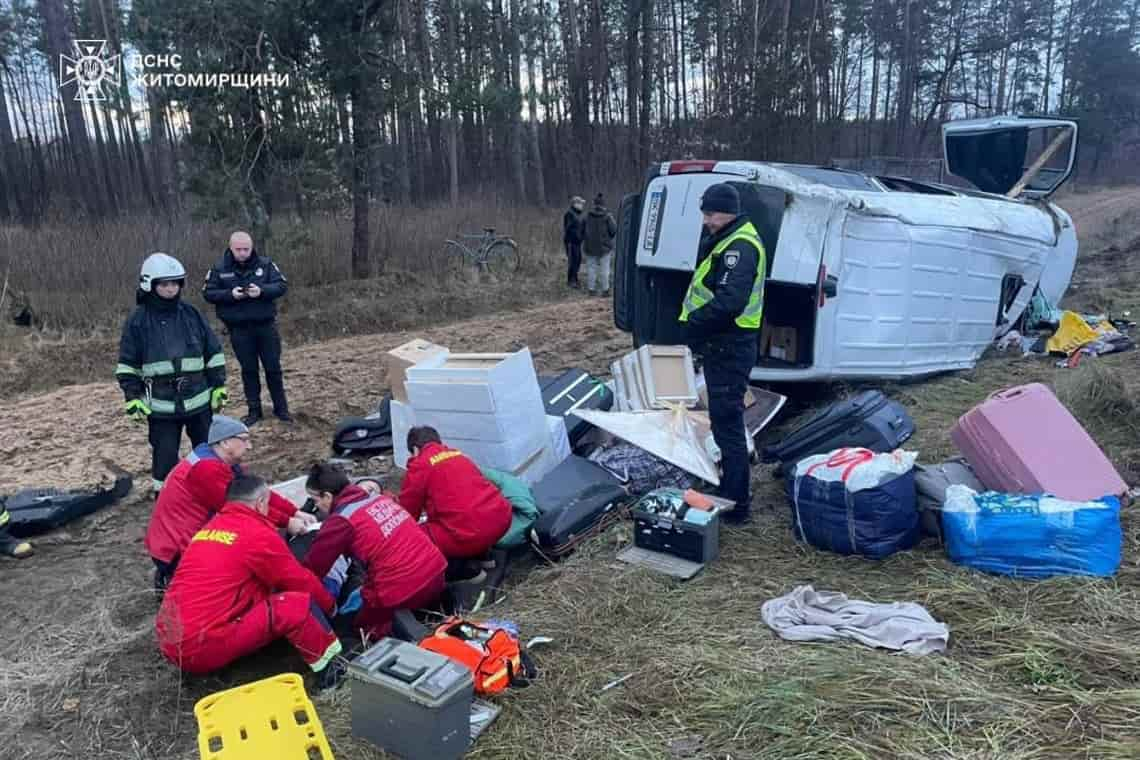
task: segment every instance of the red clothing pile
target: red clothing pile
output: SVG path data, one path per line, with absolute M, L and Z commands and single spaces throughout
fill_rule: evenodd
M 505 534 L 511 523 L 512 508 L 499 489 L 486 479 L 475 464 L 460 452 L 438 443 L 430 443 L 422 448 L 419 455 L 410 459 L 398 501 L 416 520 L 426 510 L 427 515 L 426 532 L 447 558 L 470 558 L 484 555 Z
M 226 491 L 236 474 L 240 473 L 240 467 L 227 465 L 208 444 L 200 444 L 170 472 L 160 493 L 147 530 L 145 545 L 151 557 L 162 562 L 174 563 L 185 550 L 194 535 L 224 504 Z M 297 509 L 291 502 L 271 491 L 270 502 L 270 519 L 280 528 L 284 528 Z
M 352 484 L 340 493 L 304 559 L 304 565 L 318 577 L 324 577 L 340 555 L 350 556 L 364 566 L 366 574 L 361 590 L 363 605 L 354 620 L 354 625 L 376 639 L 389 633 L 394 612 L 398 609 L 422 607 L 434 603 L 443 592 L 446 559 L 406 511 L 388 495 L 372 496 L 362 488 Z
M 325 616 L 331 614 L 336 603 L 318 579 L 296 561 L 269 519 L 241 503 L 227 503 L 219 514 L 193 535 L 156 618 L 156 633 L 163 656 L 190 673 L 205 673 L 220 668 L 284 635 L 316 672 L 322 669 L 342 649 Z

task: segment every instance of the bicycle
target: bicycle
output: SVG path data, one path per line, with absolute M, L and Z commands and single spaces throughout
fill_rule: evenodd
M 454 239 L 447 239 L 440 254 L 441 268 L 457 274 L 472 267 L 478 272 L 486 272 L 496 279 L 515 274 L 521 265 L 521 259 L 516 242 L 508 236 L 495 233 L 495 228 L 485 226 L 482 233 L 474 234 L 459 234 L 460 239 L 474 241 L 471 245 Z

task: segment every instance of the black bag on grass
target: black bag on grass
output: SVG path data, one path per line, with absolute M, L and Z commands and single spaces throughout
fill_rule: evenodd
M 350 454 L 378 454 L 391 452 L 393 447 L 390 410 L 391 396 L 387 394 L 378 406 L 377 411 L 367 416 L 346 418 L 339 423 L 333 435 L 332 449 L 337 455 Z
M 3 499 L 10 516 L 9 533 L 18 538 L 30 537 L 51 530 L 110 505 L 128 494 L 132 486 L 132 478 L 125 474 L 116 478 L 114 485 L 108 489 L 62 491 L 54 488 L 38 488 L 24 489 Z

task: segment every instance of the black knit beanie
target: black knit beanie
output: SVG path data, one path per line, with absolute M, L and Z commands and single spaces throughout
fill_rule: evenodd
M 739 193 L 733 186 L 727 183 L 718 183 L 709 187 L 703 194 L 700 208 L 702 212 L 718 212 L 735 215 L 739 215 L 741 210 Z

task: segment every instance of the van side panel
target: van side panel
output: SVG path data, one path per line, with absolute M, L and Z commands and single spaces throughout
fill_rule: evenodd
M 1003 278 L 1018 274 L 1026 281 L 1005 318 L 1015 320 L 1027 302 L 1050 247 L 1034 240 L 952 227 L 911 225 L 896 217 L 871 216 L 851 210 L 843 225 L 842 262 L 836 302 L 833 373 L 842 376 L 870 375 L 896 377 L 971 367 L 995 336 Z

